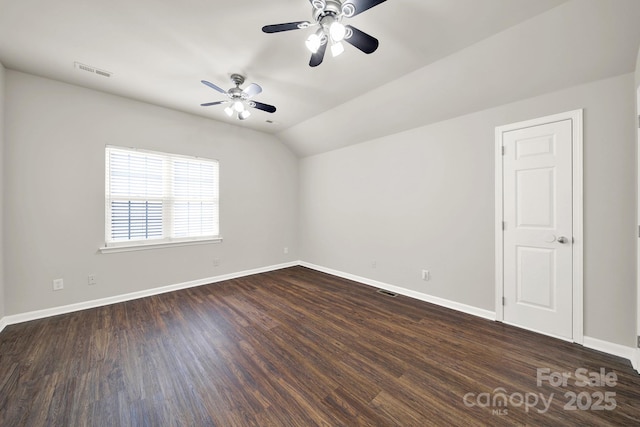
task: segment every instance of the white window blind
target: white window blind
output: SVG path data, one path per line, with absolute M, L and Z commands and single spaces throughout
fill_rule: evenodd
M 137 244 L 193 241 L 219 237 L 219 173 L 218 162 L 213 160 L 116 147 L 106 146 L 106 246 Z

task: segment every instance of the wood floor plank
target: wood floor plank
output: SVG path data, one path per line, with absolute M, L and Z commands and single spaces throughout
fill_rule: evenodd
M 295 267 L 10 326 L 0 333 L 0 426 L 261 426 L 351 426 L 508 425 L 640 425 L 640 377 L 625 360 L 576 345 L 401 296 L 391 297 L 376 292 L 374 288 L 301 267 Z M 580 368 L 589 373 L 616 373 L 616 386 L 578 386 Z M 537 384 L 538 369 L 567 374 L 567 385 Z M 615 410 L 596 410 L 591 406 L 603 392 L 614 393 Z M 521 399 L 546 398 L 550 405 L 524 406 Z M 572 393 L 583 408 L 568 408 Z M 506 406 L 499 405 L 501 393 L 508 398 Z

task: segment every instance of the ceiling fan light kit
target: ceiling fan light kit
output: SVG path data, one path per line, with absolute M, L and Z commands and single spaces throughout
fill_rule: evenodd
M 266 33 L 274 33 L 316 27 L 320 27 L 309 35 L 304 44 L 312 54 L 309 66 L 314 67 L 320 65 L 323 61 L 327 45 L 331 47 L 332 56 L 337 56 L 344 52 L 343 40 L 367 54 L 373 53 L 378 47 L 379 43 L 377 39 L 363 32 L 352 26 L 342 24 L 343 19 L 355 16 L 387 0 L 309 0 L 312 6 L 312 15 L 314 23 L 306 21 L 291 22 L 264 26 L 262 30 Z
M 315 54 L 318 50 L 320 47 L 322 43 L 322 36 L 323 38 L 322 30 L 318 30 L 317 32 L 311 34 L 307 39 L 305 43 L 308 50 Z
M 236 86 L 226 91 L 214 84 L 204 80 L 200 81 L 205 85 L 227 96 L 229 100 L 209 102 L 201 104 L 201 106 L 208 106 L 229 104 L 225 107 L 224 111 L 230 118 L 235 115 L 238 120 L 245 120 L 250 117 L 251 113 L 249 108 L 255 108 L 270 113 L 276 112 L 276 107 L 271 105 L 255 101 L 250 98 L 262 92 L 262 88 L 254 82 L 244 89 L 239 88 L 245 81 L 244 75 L 236 74 L 231 74 L 231 80 Z

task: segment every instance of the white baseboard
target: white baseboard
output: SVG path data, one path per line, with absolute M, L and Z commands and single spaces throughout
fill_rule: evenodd
M 496 320 L 495 312 L 478 308 L 460 303 L 406 289 L 393 285 L 366 278 L 301 261 L 299 265 L 329 274 L 397 293 L 413 298 L 490 320 Z M 640 349 L 637 349 L 585 336 L 582 345 L 585 347 L 613 355 L 628 359 L 632 364 L 634 369 L 640 373 Z
M 490 320 L 496 320 L 495 312 L 471 306 L 453 301 L 410 290 L 408 289 L 347 273 L 301 261 L 299 265 L 315 270 L 382 289 L 430 303 Z
M 7 316 L 0 320 L 0 333 L 6 326 L 24 322 L 83 310 L 137 299 L 183 289 L 190 288 L 237 278 L 281 269 L 299 265 L 298 261 L 274 265 L 201 279 L 135 292 L 68 305 Z
M 617 356 L 630 360 L 635 370 L 637 370 L 637 357 L 638 349 L 617 344 L 586 336 L 584 336 L 583 346 L 595 350 Z
M 315 270 L 385 290 L 444 307 L 490 320 L 496 320 L 495 312 L 418 292 L 359 276 L 301 261 L 292 262 L 274 265 L 186 282 L 84 302 L 7 316 L 0 319 L 0 332 L 9 325 L 102 306 L 128 301 L 178 290 L 200 286 L 300 265 Z M 635 370 L 640 373 L 640 349 L 625 346 L 585 336 L 582 346 L 630 360 Z

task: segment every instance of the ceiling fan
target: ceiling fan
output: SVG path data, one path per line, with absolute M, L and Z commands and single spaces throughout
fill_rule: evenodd
M 344 52 L 343 40 L 367 54 L 373 53 L 378 47 L 379 43 L 377 39 L 365 33 L 350 25 L 341 24 L 343 19 L 353 17 L 387 0 L 309 0 L 313 8 L 313 18 L 315 22 L 302 21 L 263 26 L 262 31 L 266 33 L 273 33 L 301 29 L 317 26 L 320 27 L 306 39 L 306 46 L 312 53 L 309 65 L 313 67 L 320 65 L 323 60 L 327 46 L 330 45 L 332 54 L 334 57 Z
M 203 106 L 208 106 L 224 104 L 229 104 L 224 110 L 226 114 L 230 117 L 237 113 L 237 119 L 244 120 L 248 118 L 251 114 L 247 107 L 255 108 L 270 113 L 276 112 L 276 107 L 271 105 L 251 100 L 252 97 L 262 92 L 262 88 L 257 83 L 252 83 L 244 89 L 240 89 L 240 85 L 244 83 L 245 79 L 242 75 L 233 73 L 230 77 L 235 86 L 227 91 L 224 90 L 212 83 L 205 80 L 200 80 L 203 84 L 229 97 L 229 100 L 218 101 L 200 104 Z

